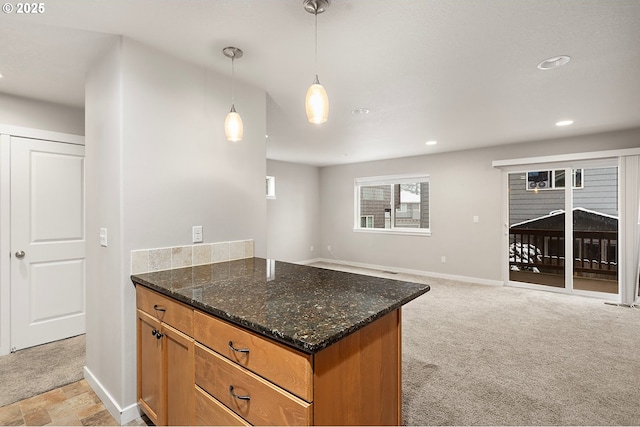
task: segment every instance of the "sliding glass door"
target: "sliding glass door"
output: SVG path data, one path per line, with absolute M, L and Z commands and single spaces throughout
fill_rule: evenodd
M 618 205 L 618 167 L 582 169 L 581 185 L 573 187 L 573 256 L 574 260 L 573 289 L 618 294 L 618 222 L 619 218 Z
M 599 165 L 595 167 L 554 167 L 546 167 L 508 174 L 509 278 L 510 282 L 532 284 L 565 289 L 571 292 L 581 291 L 618 294 L 618 166 Z
M 509 174 L 509 281 L 529 283 L 565 288 L 565 222 L 563 214 L 566 202 L 564 190 L 556 185 L 557 171 L 553 170 L 529 171 Z

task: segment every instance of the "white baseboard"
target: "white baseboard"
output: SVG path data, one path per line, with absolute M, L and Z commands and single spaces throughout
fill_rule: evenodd
M 323 258 L 313 258 L 315 259 L 311 259 L 294 262 L 297 264 L 304 265 L 312 264 L 310 263 L 325 261 L 325 259 Z
M 119 404 L 115 401 L 111 395 L 103 386 L 86 365 L 84 368 L 84 378 L 102 402 L 107 410 L 120 425 L 124 425 L 140 417 L 141 413 L 136 402 L 130 405 L 125 408 L 121 408 Z
M 425 277 L 438 278 L 485 285 L 492 286 L 504 286 L 503 282 L 499 280 L 494 280 L 463 276 L 445 274 L 420 270 L 402 268 L 355 262 L 338 260 L 336 259 L 318 258 L 311 261 L 312 262 L 324 262 L 344 265 L 348 266 L 364 268 L 382 271 L 401 273 L 416 275 Z

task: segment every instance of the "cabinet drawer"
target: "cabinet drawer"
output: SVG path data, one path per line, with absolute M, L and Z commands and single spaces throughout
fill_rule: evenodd
M 157 318 L 161 321 L 190 336 L 193 336 L 193 309 L 156 292 L 139 285 L 136 288 L 136 294 L 137 308 Z
M 208 394 L 199 387 L 195 385 L 195 424 L 201 426 L 249 426 L 250 424 Z
M 313 418 L 312 405 L 272 384 L 255 374 L 241 367 L 237 364 L 196 343 L 195 356 L 195 378 L 196 384 L 234 412 L 252 424 L 257 425 L 311 425 Z M 244 400 L 233 396 L 232 392 L 248 399 Z
M 313 383 L 312 356 L 292 349 L 204 313 L 195 311 L 194 318 L 194 339 L 200 342 L 238 364 L 256 373 L 283 388 L 309 402 L 313 401 Z M 238 350 L 248 350 L 248 352 L 240 352 L 232 349 L 230 343 Z

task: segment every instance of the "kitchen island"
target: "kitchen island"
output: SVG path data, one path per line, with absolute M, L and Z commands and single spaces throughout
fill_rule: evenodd
M 138 341 L 138 395 L 140 407 L 156 424 L 223 425 L 296 425 L 401 424 L 401 306 L 430 290 L 428 285 L 348 273 L 257 258 L 239 260 L 135 275 L 130 278 L 136 284 Z

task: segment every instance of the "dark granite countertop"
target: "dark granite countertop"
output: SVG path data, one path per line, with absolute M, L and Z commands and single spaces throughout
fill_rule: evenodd
M 131 279 L 135 284 L 147 287 L 208 313 L 300 350 L 307 353 L 315 353 L 406 303 L 429 291 L 429 285 L 368 276 L 257 258 L 249 258 L 240 260 L 132 275 Z

